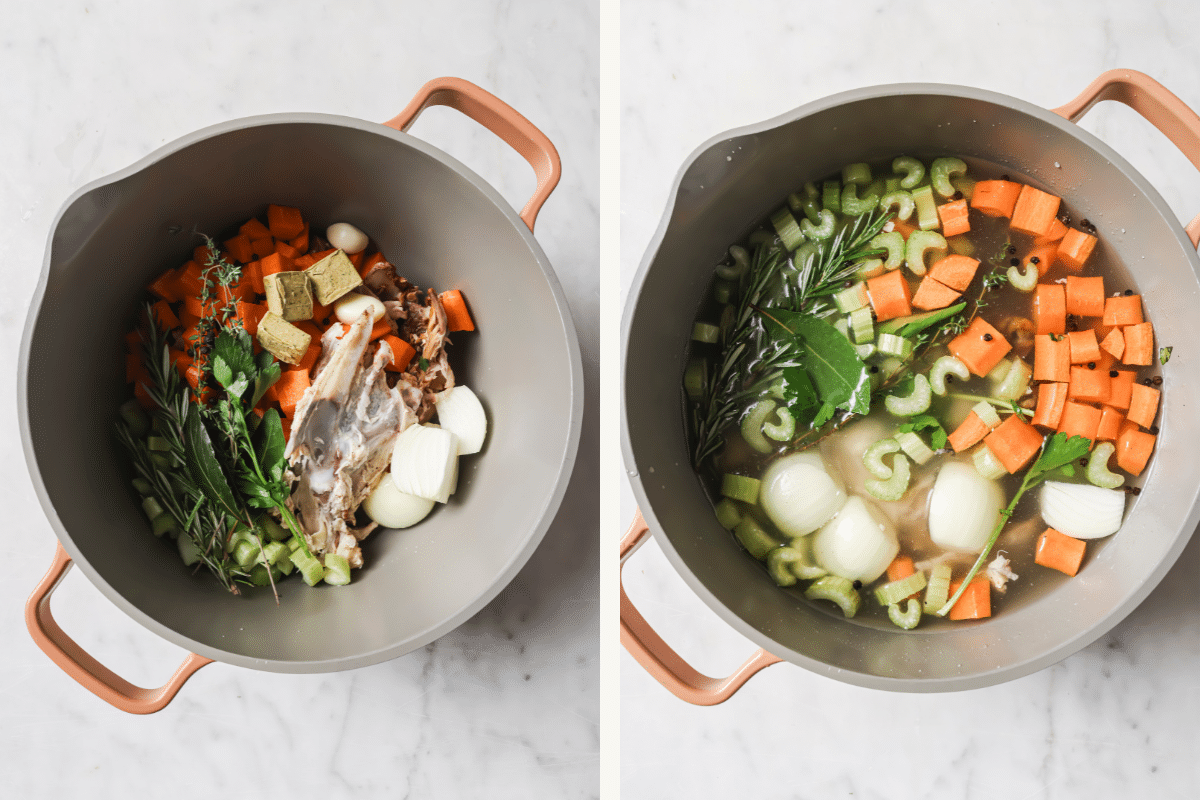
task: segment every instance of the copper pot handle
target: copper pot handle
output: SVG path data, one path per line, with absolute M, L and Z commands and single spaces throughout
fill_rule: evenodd
M 1165 135 L 1188 159 L 1196 168 L 1200 170 L 1200 117 L 1180 99 L 1155 80 L 1141 72 L 1124 69 L 1117 69 L 1102 73 L 1073 100 L 1052 111 L 1075 123 L 1098 102 L 1108 100 L 1118 101 L 1130 107 Z M 1200 213 L 1185 226 L 1185 232 L 1194 246 L 1200 247 Z
M 85 688 L 120 710 L 135 714 L 147 714 L 159 711 L 168 704 L 191 675 L 213 660 L 191 653 L 164 686 L 154 689 L 147 689 L 131 684 L 101 664 L 64 633 L 51 614 L 50 597 L 71 567 L 73 561 L 59 543 L 50 569 L 34 590 L 26 604 L 25 615 L 27 627 L 36 644 L 65 672 Z
M 465 80 L 451 77 L 444 77 L 431 80 L 423 86 L 409 104 L 395 117 L 383 124 L 406 132 L 425 109 L 431 106 L 444 105 L 453 108 L 483 126 L 511 146 L 533 167 L 537 181 L 533 194 L 520 213 L 520 217 L 532 231 L 540 209 L 557 184 L 561 174 L 561 163 L 557 150 L 546 135 L 513 108 L 483 89 Z
M 627 651 L 661 684 L 679 698 L 695 705 L 709 706 L 718 704 L 728 699 L 759 671 L 782 660 L 763 649 L 756 650 L 733 674 L 725 678 L 712 678 L 697 671 L 661 639 L 628 598 L 622 583 L 620 589 L 621 642 Z M 621 568 L 637 548 L 648 538 L 649 529 L 639 509 L 630 527 L 622 539 L 620 548 Z

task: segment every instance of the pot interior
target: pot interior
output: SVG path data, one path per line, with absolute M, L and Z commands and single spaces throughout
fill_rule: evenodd
M 624 322 L 623 445 L 637 500 L 666 553 L 688 583 L 729 623 L 776 655 L 832 677 L 861 685 L 908 691 L 963 689 L 992 684 L 1037 670 L 1081 648 L 1112 627 L 1145 597 L 1175 560 L 1196 525 L 1200 464 L 1190 453 L 1200 422 L 1186 405 L 1198 388 L 1195 319 L 1200 309 L 1197 255 L 1163 200 L 1126 162 L 1088 133 L 1044 110 L 1003 96 L 960 87 L 921 85 L 872 88 L 843 94 L 709 142 L 698 151 L 680 175 L 672 203 L 635 279 Z M 761 565 L 746 555 L 716 519 L 689 461 L 680 378 L 694 314 L 726 249 L 806 181 L 821 179 L 851 162 L 888 160 L 903 153 L 928 160 L 945 154 L 994 165 L 1059 196 L 1074 219 L 1089 218 L 1099 230 L 1099 246 L 1115 254 L 1139 289 L 1159 345 L 1175 346 L 1170 368 L 1165 369 L 1157 451 L 1143 479 L 1144 493 L 1128 506 L 1125 527 L 1101 548 L 1089 547 L 1089 562 L 1076 578 L 1039 586 L 1037 581 L 1018 580 L 996 617 L 947 629 L 905 631 L 847 621 L 776 586 Z
M 549 264 L 526 227 L 491 188 L 437 149 L 380 125 L 315 115 L 282 115 L 219 126 L 155 154 L 114 181 L 84 192 L 62 212 L 50 242 L 43 295 L 27 329 L 27 451 L 49 515 L 67 549 L 108 596 L 152 629 L 196 653 L 254 668 L 282 671 L 320 671 L 365 665 L 409 652 L 458 625 L 498 593 L 531 555 L 558 507 L 573 458 L 579 429 L 579 359 L 570 317 Z M 334 221 L 349 221 L 368 233 L 399 272 L 422 288 L 463 290 L 478 331 L 451 335 L 450 360 L 458 382 L 473 387 L 489 414 L 489 434 L 482 454 L 463 457 L 457 493 L 422 523 L 405 531 L 377 530 L 363 542 L 365 566 L 347 587 L 307 587 L 292 578 L 281 585 L 278 607 L 269 589 L 248 588 L 234 598 L 209 576 L 189 574 L 170 540 L 154 540 L 129 483 L 130 469 L 112 434 L 118 406 L 131 395 L 124 381 L 122 338 L 134 323 L 145 284 L 162 271 L 182 264 L 199 241 L 193 229 L 226 239 L 253 214 L 263 219 L 268 202 L 299 207 L 316 233 Z

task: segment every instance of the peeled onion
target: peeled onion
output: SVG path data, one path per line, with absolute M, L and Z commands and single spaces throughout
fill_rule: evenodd
M 341 222 L 330 225 L 326 230 L 326 238 L 332 247 L 340 249 L 348 255 L 352 255 L 361 252 L 367 247 L 369 239 L 365 233 L 349 223 Z
M 451 431 L 434 426 L 414 424 L 405 429 L 396 440 L 392 456 L 391 469 L 392 480 L 399 491 L 430 500 L 446 503 L 455 487 L 457 476 L 457 464 L 458 446 L 457 439 Z
M 1044 484 L 1041 491 L 1040 500 L 1043 520 L 1051 527 L 1066 535 L 1079 539 L 1093 539 L 1110 535 L 1120 528 L 1124 512 L 1125 492 L 1084 484 L 1075 484 L 1051 481 Z
M 398 529 L 412 526 L 429 514 L 435 504 L 434 500 L 419 497 L 400 491 L 389 473 L 384 475 L 375 488 L 362 504 L 363 509 L 371 519 L 385 527 Z
M 846 501 L 841 510 L 812 537 L 813 554 L 818 564 L 832 574 L 848 579 L 869 583 L 881 576 L 899 552 L 899 545 L 895 529 L 889 520 L 876 508 L 857 496 L 852 496 Z
M 842 482 L 828 471 L 821 456 L 817 452 L 807 451 L 782 457 L 771 464 L 762 476 L 759 502 L 770 520 L 786 536 L 793 538 L 810 533 L 823 525 L 840 510 L 847 500 Z
M 1005 498 L 999 483 L 982 477 L 972 465 L 958 461 L 947 461 L 941 468 L 931 491 L 928 520 L 931 539 L 946 550 L 979 553 L 987 543 L 998 522 Z
M 458 385 L 436 395 L 435 399 L 439 424 L 454 433 L 459 439 L 459 455 L 467 455 L 477 453 L 481 450 L 487 429 L 487 421 L 485 412 L 478 398 L 468 386 Z

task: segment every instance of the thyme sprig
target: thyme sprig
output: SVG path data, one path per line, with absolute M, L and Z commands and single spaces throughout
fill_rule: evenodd
M 240 327 L 241 321 L 236 312 L 236 299 L 233 288 L 241 279 L 242 268 L 228 260 L 210 236 L 196 232 L 204 241 L 206 253 L 201 272 L 201 288 L 199 298 L 203 314 L 187 341 L 187 353 L 194 361 L 199 371 L 202 385 L 210 385 L 211 369 L 208 357 L 217 335 L 223 327 L 233 324 Z

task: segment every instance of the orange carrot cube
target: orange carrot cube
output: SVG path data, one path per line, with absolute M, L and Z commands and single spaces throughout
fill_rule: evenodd
M 1124 351 L 1124 337 L 1120 328 L 1114 327 L 1108 333 L 1100 344 L 1100 348 L 1105 352 L 1111 355 L 1115 359 L 1120 359 Z
M 1038 541 L 1035 553 L 1035 563 L 1060 571 L 1070 576 L 1076 575 L 1081 564 L 1086 548 L 1085 541 L 1068 536 L 1052 528 L 1047 528 Z
M 1151 428 L 1157 414 L 1160 398 L 1160 390 L 1140 383 L 1134 383 L 1131 388 L 1131 396 L 1130 403 L 1126 418 L 1144 428 Z
M 1066 314 L 1084 317 L 1103 317 L 1105 302 L 1103 276 L 1083 277 L 1071 275 L 1066 278 Z
M 1058 427 L 1058 431 L 1066 434 L 1068 438 L 1075 436 L 1082 436 L 1092 441 L 1096 441 L 1101 415 L 1100 409 L 1081 403 L 1069 400 L 1065 403 Z
M 1012 212 L 1010 226 L 1013 230 L 1035 236 L 1046 235 L 1058 213 L 1061 199 L 1026 184 L 1021 189 Z
M 1125 326 L 1122 330 L 1125 346 L 1125 352 L 1123 356 L 1124 363 L 1129 365 L 1148 366 L 1154 362 L 1154 353 L 1153 326 L 1149 321 L 1137 324 Z
M 949 620 L 979 619 L 991 616 L 990 599 L 991 582 L 985 577 L 980 575 L 973 580 L 948 614 Z M 963 581 L 951 582 L 950 589 L 950 597 L 956 593 Z
M 936 280 L 928 273 L 922 280 L 911 300 L 913 308 L 924 310 L 933 310 L 948 307 L 956 301 L 962 294 Z
M 1045 382 L 1038 385 L 1038 400 L 1031 423 L 1036 426 L 1053 429 L 1058 427 L 1068 395 L 1069 383 L 1053 382 Z
M 1081 271 L 1083 266 L 1093 249 L 1097 241 L 1096 237 L 1078 230 L 1072 229 L 1065 233 L 1058 247 L 1057 254 L 1058 260 L 1066 265 L 1069 270 L 1075 272 Z
M 1116 442 L 1126 417 L 1117 409 L 1109 405 L 1104 405 L 1101 410 L 1101 414 L 1095 437 L 1097 441 L 1103 441 Z
M 1108 404 L 1119 410 L 1127 411 L 1131 405 L 1132 387 L 1135 383 L 1136 373 L 1132 371 L 1120 370 L 1109 370 L 1110 382 L 1110 394 Z
M 1068 340 L 1064 337 L 1056 338 L 1052 334 L 1034 335 L 1034 346 L 1033 381 L 1044 381 L 1069 382 L 1070 378 L 1070 348 Z
M 1136 476 L 1141 474 L 1147 463 L 1153 451 L 1156 439 L 1154 435 L 1138 430 L 1135 424 L 1127 424 L 1118 437 L 1116 445 L 1116 454 L 1118 467 Z
M 868 295 L 877 320 L 882 321 L 911 315 L 911 291 L 901 270 L 897 269 L 867 280 Z
M 1066 312 L 1065 289 L 1061 284 L 1038 284 L 1035 288 L 1032 308 L 1035 327 L 1035 334 L 1054 334 L 1061 335 L 1066 332 Z
M 1109 402 L 1111 395 L 1111 380 L 1109 372 L 1099 369 L 1090 369 L 1085 366 L 1072 366 L 1070 370 L 1070 383 L 1069 396 L 1074 400 L 1103 403 Z
M 955 201 L 938 206 L 937 211 L 943 228 L 943 236 L 948 237 L 962 234 L 970 231 L 966 198 Z
M 1096 361 L 1100 356 L 1100 350 L 1094 330 L 1089 329 L 1082 331 L 1074 331 L 1066 334 L 1068 340 L 1070 352 L 1070 359 L 1072 364 L 1081 364 Z
M 1003 335 L 981 317 L 976 316 L 964 331 L 949 342 L 948 347 L 951 353 L 965 364 L 973 374 L 981 376 L 987 375 L 1011 351 L 1011 345 Z
M 1138 324 L 1144 322 L 1140 295 L 1123 295 L 1119 296 L 1106 298 L 1102 321 L 1104 325 L 1119 326 Z
M 1029 462 L 1041 448 L 1044 436 L 1034 427 L 1024 422 L 1019 414 L 1013 414 L 1002 421 L 1000 425 L 984 438 L 984 442 L 1010 474 L 1017 472 Z
M 971 285 L 980 263 L 977 259 L 958 254 L 950 254 L 930 267 L 928 275 L 944 285 L 959 292 L 964 292 Z
M 1016 182 L 1000 180 L 978 181 L 973 191 L 970 203 L 971 207 L 976 209 L 989 216 L 996 217 L 1012 217 L 1022 186 Z

